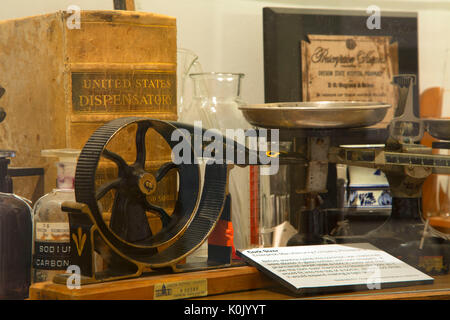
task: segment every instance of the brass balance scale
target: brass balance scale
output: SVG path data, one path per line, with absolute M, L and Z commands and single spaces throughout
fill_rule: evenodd
M 69 213 L 71 240 L 71 264 L 79 266 L 81 271 L 81 285 L 140 276 L 149 272 L 179 272 L 233 266 L 229 250 L 210 250 L 208 260 L 193 266 L 184 260 L 206 241 L 229 208 L 227 184 L 229 172 L 235 164 L 231 163 L 206 165 L 203 175 L 196 161 L 178 164 L 169 161 L 152 174 L 145 169 L 147 150 L 152 142 L 145 137 L 148 130 L 155 130 L 173 151 L 176 143 L 171 138 L 173 131 L 183 129 L 188 140 L 193 157 L 198 156 L 198 149 L 194 148 L 198 133 L 193 126 L 181 123 L 132 117 L 113 120 L 98 129 L 90 138 L 83 148 L 78 159 L 75 180 L 76 202 L 65 202 L 62 209 Z M 372 242 L 382 249 L 407 259 L 402 249 L 412 247 L 417 251 L 431 246 L 432 256 L 441 256 L 441 272 L 448 271 L 445 239 L 435 236 L 424 238 L 424 226 L 420 213 L 420 199 L 422 182 L 432 173 L 450 173 L 450 156 L 431 155 L 431 149 L 417 144 L 425 130 L 438 139 L 450 140 L 450 122 L 443 120 L 417 119 L 412 112 L 412 87 L 416 78 L 409 76 L 396 77 L 400 92 L 399 114 L 391 122 L 389 132 L 375 132 L 376 139 L 385 138 L 386 144 L 381 147 L 338 146 L 333 139 L 337 133 L 346 140 L 355 128 L 364 128 L 382 120 L 390 105 L 361 102 L 336 102 L 253 105 L 240 108 L 249 123 L 257 127 L 281 129 L 281 135 L 296 132 L 295 136 L 290 136 L 298 146 L 294 152 L 278 154 L 280 163 L 303 163 L 306 171 L 302 192 L 306 197 L 307 208 L 301 212 L 302 228 L 289 244 L 310 244 L 336 242 Z M 326 191 L 327 171 L 329 163 L 338 163 L 382 169 L 388 178 L 393 196 L 392 216 L 381 228 L 364 237 L 328 237 L 313 228 L 322 211 L 317 196 Z M 175 207 L 171 213 L 151 202 L 150 197 L 171 169 L 177 172 L 177 194 Z M 132 164 L 118 154 L 108 149 L 109 144 L 119 132 L 128 130 L 130 126 L 137 126 L 135 137 L 136 157 Z M 99 185 L 96 180 L 96 172 L 101 159 L 111 160 L 118 167 L 116 179 Z M 223 147 L 232 142 L 236 152 L 244 152 L 246 159 L 258 159 L 258 152 L 246 148 L 226 138 Z M 105 222 L 100 200 L 110 193 L 112 206 L 110 223 Z M 160 221 L 161 228 L 156 232 L 150 228 L 146 218 L 148 212 L 154 212 Z M 106 267 L 99 271 L 95 264 L 95 254 L 100 254 Z M 69 274 L 61 274 L 54 277 L 54 282 L 66 285 Z M 424 261 L 413 261 L 412 265 L 420 265 Z M 203 141 L 202 151 L 209 146 Z M 426 256 L 413 253 L 412 257 Z
M 423 182 L 432 174 L 450 174 L 450 156 L 432 154 L 432 148 L 418 144 L 426 130 L 435 139 L 450 141 L 450 120 L 440 119 L 420 119 L 415 116 L 413 110 L 413 87 L 415 83 L 415 75 L 401 75 L 393 79 L 399 90 L 399 103 L 393 119 L 386 130 L 375 130 L 363 129 L 382 120 L 389 106 L 375 103 L 348 103 L 338 102 L 277 104 L 273 106 L 250 106 L 243 110 L 248 120 L 255 126 L 278 127 L 294 140 L 294 149 L 304 155 L 306 160 L 304 178 L 296 192 L 302 194 L 305 200 L 304 207 L 299 214 L 299 233 L 289 240 L 288 245 L 300 245 L 334 243 L 368 242 L 418 268 L 430 274 L 441 274 L 449 272 L 450 244 L 448 235 L 439 232 L 429 227 L 428 221 L 424 221 L 421 211 L 421 197 Z M 330 237 L 324 230 L 325 211 L 321 206 L 320 195 L 326 193 L 328 168 L 328 163 L 374 168 L 382 170 L 387 177 L 392 197 L 392 211 L 389 218 L 379 227 L 362 236 L 340 235 Z M 449 148 L 449 142 L 441 141 L 435 145 L 440 148 Z M 351 144 L 357 134 L 356 142 L 365 145 Z M 276 117 L 277 112 L 281 112 L 281 119 Z M 265 112 L 265 108 L 270 108 L 271 112 Z M 367 145 L 370 142 L 379 144 Z

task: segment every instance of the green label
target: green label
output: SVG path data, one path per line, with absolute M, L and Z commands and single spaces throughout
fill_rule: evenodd
M 176 73 L 172 72 L 132 71 L 125 72 L 72 72 L 72 107 L 74 113 L 130 113 L 141 112 L 164 113 L 176 113 Z

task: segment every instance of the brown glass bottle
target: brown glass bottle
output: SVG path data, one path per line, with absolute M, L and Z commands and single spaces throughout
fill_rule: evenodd
M 0 300 L 11 299 L 17 300 L 27 298 L 30 284 L 31 272 L 32 232 L 32 219 L 31 208 L 25 200 L 11 193 L 0 193 Z

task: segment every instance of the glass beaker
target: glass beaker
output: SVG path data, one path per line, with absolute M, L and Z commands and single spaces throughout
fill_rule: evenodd
M 192 87 L 192 83 L 190 82 L 188 77 L 190 73 L 201 73 L 202 69 L 201 65 L 199 61 L 199 57 L 192 51 L 188 49 L 182 48 L 177 49 L 177 107 L 178 121 L 185 122 L 184 117 L 192 99 L 192 95 L 193 91 Z
M 236 129 L 240 128 L 245 129 L 251 128 L 251 126 L 245 119 L 238 107 L 245 104 L 241 97 L 241 84 L 245 74 L 235 73 L 226 73 L 211 72 L 207 73 L 191 73 L 190 77 L 193 81 L 193 97 L 185 117 L 189 124 L 198 121 L 202 121 L 203 127 L 217 129 L 224 134 L 226 129 Z
M 189 108 L 183 116 L 183 122 L 194 124 L 201 124 L 202 128 L 219 130 L 224 136 L 236 140 L 236 136 L 230 136 L 230 131 L 226 132 L 226 129 L 243 129 L 244 131 L 253 127 L 246 121 L 242 113 L 238 108 L 241 105 L 245 104 L 241 97 L 241 84 L 245 74 L 237 73 L 225 73 L 211 72 L 209 73 L 202 73 L 190 74 L 190 77 L 193 81 L 193 97 Z M 236 166 L 230 171 L 229 184 L 229 189 L 231 197 L 231 210 L 232 222 L 234 233 L 234 246 L 239 249 L 248 248 L 250 244 L 250 166 L 243 168 Z

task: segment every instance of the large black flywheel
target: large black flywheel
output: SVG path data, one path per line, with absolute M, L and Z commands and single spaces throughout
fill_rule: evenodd
M 199 247 L 209 235 L 220 217 L 225 201 L 228 168 L 226 164 L 206 165 L 203 179 L 198 164 L 193 161 L 175 163 L 167 157 L 167 150 L 172 150 L 180 140 L 172 140 L 172 132 L 179 129 L 177 123 L 138 117 L 127 117 L 111 121 L 95 131 L 82 149 L 77 164 L 75 179 L 75 188 L 76 202 L 88 205 L 96 229 L 107 245 L 131 261 L 140 263 L 153 268 L 168 266 L 182 259 Z M 160 193 L 159 197 L 175 192 L 174 204 L 171 210 L 154 201 L 160 187 L 170 191 Z M 161 162 L 161 153 L 155 145 L 155 137 L 162 138 L 167 147 L 165 153 L 167 159 Z M 107 179 L 98 178 L 103 164 L 108 162 L 114 169 Z M 192 141 L 194 132 L 182 128 L 184 133 L 190 135 L 186 141 Z M 190 144 L 191 160 L 196 156 L 194 149 Z M 155 229 L 150 222 L 156 220 L 159 227 Z M 156 168 L 149 169 L 149 164 L 159 164 Z M 134 155 L 131 159 L 129 150 L 133 150 Z M 153 155 L 157 160 L 151 159 Z

